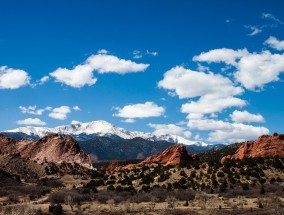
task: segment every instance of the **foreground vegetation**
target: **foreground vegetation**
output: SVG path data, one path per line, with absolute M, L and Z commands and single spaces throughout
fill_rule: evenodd
M 275 158 L 258 158 L 239 160 L 226 160 L 223 164 L 216 160 L 212 159 L 206 162 L 201 160 L 189 163 L 184 163 L 178 166 L 161 166 L 156 164 L 113 172 L 107 174 L 97 170 L 86 170 L 77 166 L 71 167 L 66 164 L 57 165 L 53 164 L 40 164 L 31 170 L 34 173 L 27 178 L 8 167 L 13 161 L 0 168 L 0 214 L 75 214 L 284 214 L 284 162 L 283 158 L 273 157 Z M 34 169 L 45 170 L 45 175 L 37 175 Z

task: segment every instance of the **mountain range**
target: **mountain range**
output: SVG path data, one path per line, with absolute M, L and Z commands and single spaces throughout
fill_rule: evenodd
M 199 141 L 191 141 L 180 136 L 168 134 L 162 135 L 156 135 L 152 133 L 137 132 L 137 131 L 132 132 L 120 127 L 114 125 L 105 121 L 94 121 L 86 123 L 82 123 L 74 121 L 69 125 L 60 126 L 52 128 L 27 126 L 1 132 L 3 135 L 19 140 L 34 140 L 39 139 L 52 133 L 71 136 L 78 142 L 83 150 L 92 155 L 95 160 L 116 160 L 141 159 L 161 151 L 174 144 L 181 144 L 185 145 L 190 154 L 202 153 L 203 152 L 215 149 L 223 148 L 226 145 L 220 144 L 209 144 Z

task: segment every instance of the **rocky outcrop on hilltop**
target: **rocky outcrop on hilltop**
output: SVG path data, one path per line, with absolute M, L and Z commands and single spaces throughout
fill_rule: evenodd
M 19 153 L 22 157 L 26 157 L 32 160 L 35 160 L 39 162 L 47 162 L 60 163 L 64 162 L 69 163 L 77 163 L 85 167 L 90 168 L 92 167 L 92 162 L 90 157 L 80 148 L 78 143 L 72 138 L 66 135 L 51 134 L 38 140 L 30 141 L 25 140 L 19 141 L 14 140 L 10 138 L 7 138 L 1 134 L 0 139 L 0 149 L 7 154 L 12 153 Z
M 152 164 L 154 163 L 159 164 L 164 166 L 173 165 L 178 165 L 182 163 L 183 162 L 191 161 L 193 160 L 193 156 L 188 155 L 187 151 L 185 146 L 180 144 L 176 144 L 178 145 L 174 145 L 159 153 L 155 155 L 151 156 L 147 158 L 143 161 L 138 164 L 141 165 Z
M 222 158 L 222 162 L 226 159 L 242 159 L 246 158 L 263 157 L 273 157 L 275 156 L 284 157 L 284 134 L 279 134 L 275 133 L 271 136 L 267 135 L 263 135 L 259 137 L 256 141 L 248 141 L 243 143 L 239 148 L 234 155 L 229 155 Z

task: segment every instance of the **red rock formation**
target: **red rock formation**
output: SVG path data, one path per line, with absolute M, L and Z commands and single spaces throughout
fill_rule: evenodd
M 226 159 L 242 159 L 246 158 L 263 157 L 272 157 L 277 156 L 284 157 L 284 134 L 279 134 L 275 133 L 271 136 L 267 135 L 263 135 L 259 137 L 256 141 L 250 141 L 243 143 L 234 155 L 230 156 L 226 156 L 222 158 L 221 162 L 222 162 Z
M 15 147 L 15 145 L 17 141 L 13 140 L 15 139 L 9 138 L 1 134 L 0 135 L 0 154 L 10 154 L 17 153 L 17 151 Z
M 178 144 L 176 144 L 155 155 L 151 156 L 147 158 L 143 161 L 138 164 L 141 165 L 156 163 L 164 166 L 173 165 L 178 165 L 182 163 L 184 161 L 189 161 L 193 160 L 192 156 L 189 156 L 188 154 L 185 146 Z
M 114 161 L 105 169 L 103 169 L 107 172 L 118 171 L 135 167 L 140 167 L 146 165 L 157 164 L 165 166 L 172 165 L 178 165 L 182 163 L 182 162 L 186 162 L 195 160 L 199 160 L 199 158 L 196 154 L 192 156 L 188 155 L 186 148 L 186 147 L 180 144 L 176 144 L 155 155 L 153 155 L 147 158 L 141 162 L 136 164 L 128 164 L 124 166 L 120 165 L 118 161 Z
M 87 168 L 91 168 L 92 166 L 91 158 L 85 152 L 81 150 L 78 143 L 72 138 L 66 135 L 51 134 L 38 140 L 32 141 L 16 141 L 12 139 L 8 138 L 11 143 L 13 143 L 14 149 L 23 157 L 27 157 L 32 160 L 36 160 L 40 162 L 45 162 L 43 161 L 58 163 L 64 162 L 69 163 L 77 163 Z M 7 141 L 3 137 L 2 140 L 0 138 L 0 145 L 4 146 Z

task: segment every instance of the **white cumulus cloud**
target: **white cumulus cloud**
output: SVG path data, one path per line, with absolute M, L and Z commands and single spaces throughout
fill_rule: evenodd
M 280 41 L 275 37 L 271 36 L 263 43 L 266 45 L 279 51 L 280 51 L 284 50 L 284 41 Z
M 244 90 L 240 87 L 235 87 L 231 80 L 219 74 L 199 72 L 190 70 L 180 66 L 178 66 L 171 69 L 164 74 L 164 78 L 158 84 L 158 86 L 165 89 L 174 91 L 176 95 L 178 95 L 180 99 L 187 98 L 192 98 L 202 96 L 209 94 L 220 96 L 225 96 L 242 94 Z
M 63 83 L 72 87 L 76 88 L 80 88 L 86 85 L 91 86 L 95 84 L 97 80 L 94 76 L 93 72 L 96 71 L 101 74 L 106 73 L 111 73 L 124 74 L 138 72 L 142 72 L 146 70 L 149 66 L 149 64 L 136 63 L 129 60 L 121 59 L 117 57 L 112 55 L 108 55 L 106 50 L 100 50 L 98 55 L 92 55 L 82 64 L 76 66 L 72 69 L 60 68 L 56 69 L 54 72 L 50 73 L 50 76 L 54 77 L 57 82 Z
M 129 119 L 138 118 L 142 118 L 157 117 L 163 115 L 165 111 L 165 109 L 152 102 L 147 101 L 147 102 L 139 104 L 127 105 L 121 108 L 118 107 L 114 109 L 118 110 L 116 111 L 118 112 L 113 115 L 115 116 Z
M 47 124 L 43 121 L 42 121 L 38 118 L 28 118 L 23 120 L 19 120 L 18 119 L 17 124 L 22 125 L 45 125 Z
M 122 74 L 138 72 L 142 72 L 146 70 L 149 66 L 149 64 L 143 64 L 141 63 L 139 64 L 129 60 L 121 59 L 115 56 L 111 55 L 100 54 L 98 55 L 94 55 L 90 56 L 87 60 L 88 65 L 89 65 L 95 70 L 97 70 L 100 74 L 107 73 L 113 73 Z
M 207 139 L 208 141 L 215 142 L 231 143 L 247 141 L 248 140 L 254 140 L 261 135 L 270 133 L 269 132 L 268 128 L 243 124 L 241 123 L 232 123 L 230 129 L 224 130 L 216 130 L 212 132 L 209 133 L 209 137 Z
M 151 123 L 147 125 L 155 130 L 153 133 L 154 134 L 158 136 L 161 135 L 174 135 L 181 136 L 185 138 L 189 138 L 191 136 L 191 132 L 187 129 L 183 127 L 175 125 L 176 124 L 153 124 Z
M 231 119 L 235 122 L 239 123 L 248 122 L 263 122 L 265 121 L 262 115 L 258 114 L 254 114 L 250 113 L 247 111 L 240 111 L 236 110 L 231 114 L 230 115 Z
M 192 119 L 194 120 L 189 120 L 188 125 L 189 128 L 191 129 L 195 129 L 203 131 L 210 130 L 227 130 L 231 128 L 231 123 L 222 121 L 223 120 L 205 119 Z
M 97 80 L 98 79 L 93 77 L 93 69 L 90 65 L 86 64 L 82 65 L 79 65 L 70 70 L 65 68 L 58 68 L 53 72 L 49 74 L 56 79 L 56 82 L 64 83 L 65 84 L 75 88 L 80 88 L 86 85 L 90 86 L 95 84 Z
M 29 77 L 28 73 L 23 70 L 8 68 L 7 66 L 3 66 L 1 67 L 0 68 L 0 89 L 16 89 L 28 84 L 29 84 L 30 80 L 30 75 Z
M 279 80 L 279 76 L 284 70 L 284 54 L 273 54 L 268 51 L 263 51 L 259 53 L 248 53 L 245 49 L 236 51 L 228 49 L 216 49 L 205 53 L 201 53 L 199 56 L 195 56 L 193 59 L 197 61 L 204 61 L 209 63 L 216 62 L 216 63 L 223 62 L 236 68 L 234 75 L 235 80 L 240 83 L 246 88 L 250 90 L 255 90 L 259 88 L 263 88 L 264 85 L 273 81 Z
M 235 79 L 239 82 L 246 88 L 250 90 L 254 90 L 258 88 L 263 88 L 264 85 L 271 82 L 279 80 L 279 76 L 284 70 L 284 54 L 273 54 L 268 51 L 264 51 L 260 53 L 252 53 L 249 55 L 244 57 L 239 61 L 235 75 Z
M 192 115 L 193 113 L 200 114 L 204 114 L 217 113 L 222 111 L 225 109 L 232 107 L 241 107 L 246 106 L 247 102 L 239 98 L 234 97 L 230 96 L 224 97 L 216 97 L 209 94 L 208 95 L 202 96 L 199 100 L 195 101 L 191 101 L 187 103 L 182 105 L 181 111 L 184 113 L 188 113 Z
M 210 131 L 207 140 L 211 142 L 228 143 L 240 142 L 248 140 L 252 140 L 263 134 L 268 134 L 269 132 L 268 128 L 263 127 L 248 125 L 241 123 L 234 123 L 226 122 L 221 120 L 205 119 L 202 119 L 198 120 L 189 120 L 188 127 L 191 129 L 195 129 L 203 131 Z
M 236 59 L 237 60 L 249 54 L 250 53 L 246 50 L 248 49 L 242 49 L 234 50 L 226 48 L 220 48 L 222 49 L 217 49 L 211 50 L 207 52 L 202 52 L 200 55 L 196 56 L 193 57 L 193 61 L 205 62 L 212 63 L 218 63 L 223 62 L 230 65 L 237 65 Z
M 65 120 L 67 118 L 67 114 L 71 113 L 71 108 L 67 106 L 63 106 L 56 108 L 52 109 L 50 115 L 49 113 L 49 117 L 60 120 Z
M 245 91 L 240 87 L 234 86 L 233 82 L 230 79 L 219 74 L 200 72 L 190 70 L 180 66 L 178 66 L 171 69 L 164 74 L 164 78 L 158 84 L 159 87 L 169 90 L 182 99 L 187 98 L 194 98 L 199 97 L 197 101 L 192 100 L 182 105 L 181 110 L 184 113 L 189 113 L 188 118 L 202 118 L 204 114 L 209 114 L 219 112 L 227 108 L 232 107 L 241 107 L 246 105 L 246 101 L 233 96 L 240 95 Z
M 21 112 L 21 113 L 28 114 L 39 115 L 43 115 L 41 114 L 47 110 L 50 110 L 50 107 L 42 108 L 43 109 L 38 109 L 36 105 L 32 106 L 27 106 L 29 107 L 19 106 L 19 108 Z

